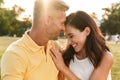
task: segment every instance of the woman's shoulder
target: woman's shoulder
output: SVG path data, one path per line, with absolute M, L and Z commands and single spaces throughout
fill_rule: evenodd
M 112 67 L 113 61 L 113 56 L 111 52 L 106 51 L 103 55 L 102 59 L 98 67 L 94 69 L 94 72 L 91 78 L 92 79 L 96 77 L 99 77 L 101 76 L 101 79 L 102 80 L 104 79 L 105 80 L 105 78 L 107 78 L 110 71 Z M 100 76 L 99 76 L 99 75 L 100 75 Z
M 113 63 L 113 56 L 111 52 L 107 51 L 103 54 L 103 57 L 101 61 L 100 66 L 103 68 L 111 68 Z
M 110 52 L 108 51 L 107 50 L 103 56 L 103 59 L 108 62 L 113 62 L 113 54 Z

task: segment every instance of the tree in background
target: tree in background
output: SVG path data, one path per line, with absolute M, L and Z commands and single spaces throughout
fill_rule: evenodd
M 103 16 L 102 15 L 103 19 L 102 22 L 100 26 L 100 28 L 102 31 L 104 35 L 109 34 L 109 35 L 120 34 L 120 2 L 116 3 L 113 3 L 111 7 L 109 8 L 103 8 L 103 9 L 105 12 Z
M 98 18 L 97 14 L 94 12 L 93 12 L 89 15 L 95 20 L 99 19 Z
M 3 0 L 0 0 L 0 6 L 3 2 Z
M 25 31 L 29 28 L 31 27 L 31 21 L 28 16 L 27 18 L 26 18 L 21 21 L 22 20 L 18 20 L 18 18 L 21 14 L 22 13 L 25 11 L 24 9 L 16 5 L 14 5 L 12 9 L 1 8 L 0 6 L 0 36 L 6 35 L 9 36 L 13 36 L 15 34 L 17 36 L 22 36 L 22 35 L 24 32 Z

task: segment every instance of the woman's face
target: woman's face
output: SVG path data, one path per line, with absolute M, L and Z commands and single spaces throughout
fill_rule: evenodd
M 74 26 L 69 25 L 67 26 L 66 26 L 65 30 L 65 34 L 67 38 L 68 42 L 68 44 L 72 45 L 72 46 L 76 52 L 81 52 L 79 51 L 83 50 L 87 36 L 88 34 L 89 36 L 89 32 L 90 32 L 88 27 L 85 28 L 82 32 L 78 29 L 74 28 Z

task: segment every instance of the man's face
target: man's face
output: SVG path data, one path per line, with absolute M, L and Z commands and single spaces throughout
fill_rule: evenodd
M 53 17 L 52 16 L 50 20 L 50 24 L 47 30 L 47 33 L 50 40 L 57 40 L 60 33 L 62 31 L 65 29 L 64 24 L 64 23 L 66 19 L 66 15 L 64 11 L 60 11 L 56 12 L 56 13 Z

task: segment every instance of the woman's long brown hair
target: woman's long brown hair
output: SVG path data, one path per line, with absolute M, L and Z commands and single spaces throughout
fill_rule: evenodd
M 106 44 L 105 39 L 96 23 L 95 22 L 88 14 L 82 11 L 77 11 L 76 13 L 72 13 L 68 16 L 67 16 L 65 24 L 66 28 L 68 24 L 69 25 L 70 25 L 77 29 L 80 29 L 78 30 L 82 31 L 87 27 L 91 28 L 90 29 L 90 33 L 87 38 L 86 40 L 85 47 L 86 54 L 89 59 L 92 63 L 95 68 L 98 66 L 102 58 L 104 53 L 106 52 L 104 51 L 110 51 L 107 45 Z M 71 59 L 73 59 L 73 54 L 74 56 L 75 52 L 72 46 L 70 45 L 69 44 L 63 55 L 64 61 L 67 66 L 69 65 Z

